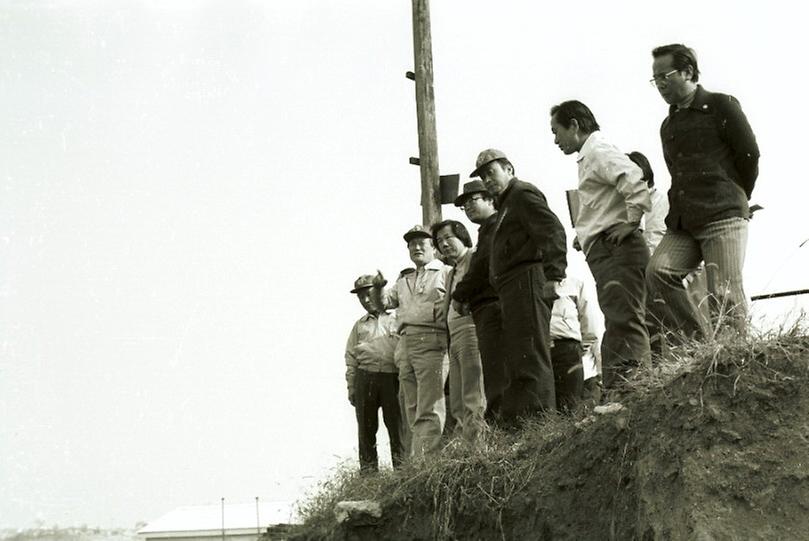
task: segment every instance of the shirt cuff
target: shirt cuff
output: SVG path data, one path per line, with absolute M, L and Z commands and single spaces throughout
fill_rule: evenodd
M 627 223 L 640 223 L 643 215 L 643 211 L 635 207 L 630 207 L 632 208 L 627 208 Z

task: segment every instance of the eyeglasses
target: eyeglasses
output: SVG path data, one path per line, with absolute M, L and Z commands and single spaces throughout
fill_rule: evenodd
M 674 69 L 664 74 L 659 74 L 654 76 L 649 82 L 653 87 L 658 87 L 662 82 L 667 82 L 672 75 L 676 73 L 681 70 Z
M 473 196 L 466 200 L 465 200 L 462 206 L 465 209 L 471 208 L 471 207 L 474 202 L 482 200 L 484 198 L 481 196 Z

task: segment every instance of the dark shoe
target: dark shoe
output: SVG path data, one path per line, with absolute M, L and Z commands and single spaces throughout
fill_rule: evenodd
M 584 381 L 582 397 L 583 401 L 594 406 L 600 404 L 603 396 L 603 388 L 600 377 L 597 376 Z

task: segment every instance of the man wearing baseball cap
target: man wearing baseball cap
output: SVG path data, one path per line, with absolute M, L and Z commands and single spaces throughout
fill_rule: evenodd
M 435 258 L 435 251 L 431 233 L 421 225 L 416 225 L 404 234 L 411 261 L 417 266 L 412 272 L 402 273 L 392 287 L 383 291 L 381 300 L 386 308 L 397 308 L 397 319 L 402 337 L 400 347 L 399 381 L 403 394 L 406 416 L 412 433 L 411 455 L 418 456 L 438 450 L 446 416 L 444 388 L 449 366 L 447 354 L 447 333 L 445 317 L 436 306 L 440 306 L 446 292 L 446 279 L 451 268 Z M 374 278 L 374 284 L 380 287 L 386 282 L 379 271 Z
M 494 196 L 498 215 L 492 235 L 489 263 L 489 278 L 500 299 L 503 326 L 502 341 L 510 382 L 503 399 L 501 414 L 506 423 L 516 422 L 520 417 L 544 410 L 555 410 L 556 404 L 550 349 L 549 325 L 551 305 L 557 296 L 555 292 L 556 285 L 565 277 L 566 263 L 566 241 L 564 229 L 558 218 L 549 208 L 544 194 L 534 185 L 520 180 L 515 176 L 514 167 L 503 152 L 495 149 L 486 149 L 479 154 L 471 177 L 480 177 L 488 191 Z
M 500 339 L 502 332 L 501 311 L 497 294 L 489 281 L 489 259 L 491 248 L 491 235 L 496 222 L 497 216 L 492 195 L 487 191 L 482 181 L 476 179 L 464 184 L 462 193 L 454 200 L 455 207 L 461 207 L 470 221 L 479 225 L 477 246 L 471 256 L 468 269 L 461 279 L 454 287 L 452 294 L 452 305 L 458 313 L 470 312 L 475 326 L 483 372 L 483 378 L 486 403 L 486 419 L 490 422 L 498 422 L 503 395 L 508 384 L 505 362 L 501 353 Z
M 358 427 L 359 458 L 362 471 L 370 472 L 378 470 L 378 458 L 376 446 L 376 435 L 378 428 L 378 410 L 382 409 L 384 423 L 388 431 L 393 466 L 397 469 L 403 460 L 402 423 L 398 395 L 399 389 L 398 370 L 394 362 L 394 354 L 399 338 L 396 332 L 396 317 L 384 311 L 374 299 L 374 275 L 363 275 L 356 280 L 352 290 L 367 313 L 355 322 L 348 339 L 345 352 L 346 374 L 349 401 L 355 408 Z

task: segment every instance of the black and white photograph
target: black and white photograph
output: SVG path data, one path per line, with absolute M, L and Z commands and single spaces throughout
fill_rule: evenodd
M 0 541 L 655 540 L 809 540 L 809 190 L 800 138 L 809 121 L 804 12 L 797 3 L 633 0 L 574 2 L 397 0 L 0 0 Z

